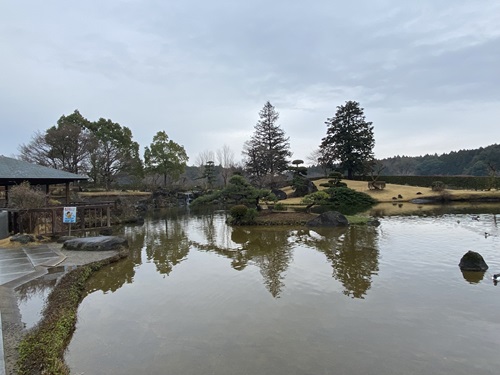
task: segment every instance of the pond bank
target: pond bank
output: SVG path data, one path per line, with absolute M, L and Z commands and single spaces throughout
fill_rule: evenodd
M 2 326 L 3 346 L 3 357 L 6 374 L 16 374 L 16 363 L 19 358 L 18 348 L 21 341 L 26 334 L 34 331 L 26 331 L 21 319 L 21 315 L 18 306 L 18 296 L 16 290 L 20 286 L 41 276 L 46 274 L 51 267 L 42 265 L 36 265 L 36 267 L 27 268 L 25 273 L 20 273 L 18 278 L 7 282 L 0 286 L 0 302 Z M 120 259 L 127 255 L 116 251 L 96 252 L 86 251 L 80 252 L 62 250 L 60 244 L 51 243 L 39 244 L 41 243 L 21 246 L 11 245 L 7 242 L 3 242 L 0 247 L 0 254 L 4 260 L 10 257 L 20 260 L 27 249 L 30 254 L 36 254 L 37 247 L 43 253 L 47 253 L 47 249 L 60 257 L 54 258 L 58 267 L 63 267 L 69 269 L 76 268 L 68 273 L 71 273 L 85 268 L 89 268 L 93 271 L 96 267 L 111 263 Z M 45 318 L 54 311 L 49 306 L 46 310 Z M 26 261 L 34 264 L 32 257 Z M 56 289 L 65 289 L 58 284 Z M 30 370 L 24 373 L 37 373 Z M 78 284 L 81 289 L 83 284 Z M 77 266 L 88 265 L 84 267 Z

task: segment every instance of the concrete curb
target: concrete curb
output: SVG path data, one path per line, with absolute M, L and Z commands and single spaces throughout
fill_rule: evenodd
M 6 374 L 5 369 L 4 350 L 3 347 L 3 336 L 2 329 L 0 329 L 0 371 L 0 375 L 4 375 Z M 2 321 L 1 312 L 0 313 L 0 328 L 1 328 Z

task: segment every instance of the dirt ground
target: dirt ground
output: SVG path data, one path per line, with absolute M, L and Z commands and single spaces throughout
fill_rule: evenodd
M 257 222 L 264 225 L 269 224 L 276 225 L 283 224 L 290 225 L 291 223 L 298 224 L 304 224 L 308 221 L 315 218 L 317 216 L 316 214 L 301 212 L 296 212 L 288 211 L 290 212 L 272 211 L 274 212 L 266 211 L 262 211 L 257 218 Z

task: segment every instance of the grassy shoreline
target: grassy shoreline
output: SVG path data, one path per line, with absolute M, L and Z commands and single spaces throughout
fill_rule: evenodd
M 18 349 L 19 357 L 17 364 L 17 370 L 19 375 L 44 374 L 65 375 L 70 373 L 69 369 L 64 360 L 64 353 L 75 329 L 78 307 L 84 296 L 86 282 L 94 272 L 109 264 L 116 262 L 126 257 L 127 253 L 123 251 L 118 254 L 107 259 L 82 266 L 65 274 L 50 294 L 42 314 L 42 320 L 22 338 Z

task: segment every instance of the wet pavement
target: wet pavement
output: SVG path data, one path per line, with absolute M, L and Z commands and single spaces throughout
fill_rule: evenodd
M 7 286 L 14 284 L 22 283 L 30 279 L 35 278 L 46 272 L 46 267 L 52 267 L 62 262 L 67 258 L 59 250 L 52 248 L 49 245 L 43 244 L 41 245 L 7 248 L 0 248 L 0 287 Z M 6 369 L 4 355 L 4 345 L 3 330 L 0 328 L 0 375 L 6 374 Z M 7 316 L 3 318 L 0 310 L 0 322 L 3 323 L 5 318 L 10 319 L 10 309 L 2 303 L 2 310 L 7 311 Z
M 51 272 L 51 267 L 60 266 L 68 267 L 81 265 L 105 259 L 115 255 L 119 252 L 115 250 L 105 251 L 73 251 L 63 250 L 61 244 L 50 243 L 48 244 L 33 244 L 8 248 L 0 248 L 0 375 L 5 375 L 9 369 L 5 359 L 9 349 L 9 334 L 3 331 L 6 326 L 16 324 L 20 322 L 20 318 L 14 290 L 18 287 Z
M 65 256 L 58 251 L 46 245 L 38 245 L 36 246 L 0 249 L 0 285 L 6 284 L 17 279 L 22 278 L 38 271 L 37 267 L 39 266 L 48 267 L 56 265 L 65 260 Z

